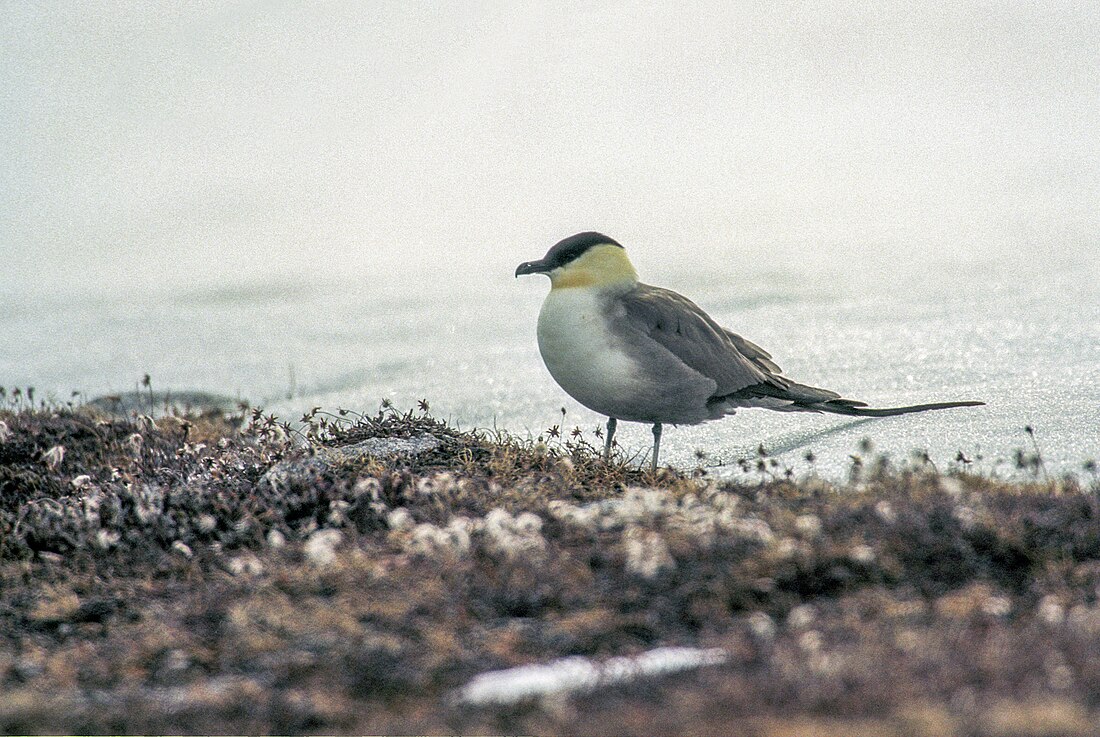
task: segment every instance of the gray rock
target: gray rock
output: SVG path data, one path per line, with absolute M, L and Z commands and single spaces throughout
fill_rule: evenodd
M 370 438 L 351 445 L 324 449 L 318 453 L 318 457 L 322 457 L 327 461 L 334 464 L 360 461 L 375 457 L 413 456 L 434 450 L 441 445 L 441 441 L 433 435 L 425 434 L 409 438 Z
M 319 477 L 333 467 L 367 462 L 373 458 L 413 456 L 434 450 L 442 444 L 438 438 L 429 433 L 409 438 L 371 438 L 346 446 L 320 448 L 313 457 L 283 461 L 270 468 L 263 478 L 276 489 L 297 482 L 309 482 Z
M 179 415 L 212 412 L 230 413 L 236 411 L 241 401 L 228 396 L 198 391 L 146 391 L 131 391 L 118 394 L 100 396 L 90 401 L 90 405 L 108 413 L 123 417 L 127 417 L 135 413 L 156 416 L 167 413 Z

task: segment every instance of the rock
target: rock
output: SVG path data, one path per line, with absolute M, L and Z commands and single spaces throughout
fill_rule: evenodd
M 110 414 L 122 417 L 128 417 L 134 414 L 171 414 L 178 415 L 220 413 L 226 414 L 234 412 L 245 401 L 222 395 L 198 391 L 133 391 L 124 393 L 100 396 L 90 401 L 90 405 Z
M 312 457 L 287 460 L 274 465 L 264 474 L 264 480 L 278 491 L 298 483 L 310 483 L 334 467 L 345 465 L 363 464 L 374 458 L 418 455 L 436 449 L 442 442 L 434 435 L 425 434 L 408 438 L 370 438 L 351 445 L 319 448 Z
M 358 462 L 377 457 L 413 456 L 434 450 L 441 445 L 441 441 L 433 435 L 425 434 L 408 438 L 370 438 L 351 445 L 322 449 L 316 456 L 331 464 L 338 464 Z

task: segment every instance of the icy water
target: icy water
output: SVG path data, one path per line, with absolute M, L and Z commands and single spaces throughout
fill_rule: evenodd
M 653 251 L 635 259 L 644 280 L 685 292 L 723 324 L 770 350 L 787 376 L 880 406 L 978 398 L 989 406 L 874 420 L 750 410 L 701 426 L 667 429 L 661 458 L 675 466 L 709 465 L 717 472 L 734 472 L 739 458 L 754 458 L 759 445 L 800 474 L 810 470 L 805 451 L 813 451 L 816 472 L 843 478 L 862 438 L 897 462 L 910 461 L 913 451 L 927 451 L 939 468 L 952 467 L 960 450 L 979 470 L 1012 477 L 1016 449 L 1034 450 L 1024 426 L 1032 426 L 1049 474 L 1081 472 L 1084 461 L 1100 458 L 1100 300 L 1098 259 L 1086 257 L 1042 264 L 948 263 L 844 274 L 817 267 L 693 271 L 688 263 L 656 273 Z M 558 422 L 591 433 L 604 419 L 580 406 L 555 385 L 542 364 L 535 341 L 535 320 L 548 284 L 543 277 L 512 278 L 513 263 L 540 256 L 545 243 L 494 254 L 482 267 L 410 281 L 396 261 L 377 271 L 339 280 L 242 284 L 199 288 L 153 288 L 117 294 L 110 286 L 48 297 L 8 292 L 0 297 L 0 385 L 35 386 L 38 394 L 66 401 L 75 390 L 87 397 L 133 389 L 146 372 L 157 390 L 201 390 L 232 395 L 291 419 L 313 406 L 373 412 L 384 398 L 405 409 L 426 398 L 433 414 L 466 427 L 497 427 L 524 436 L 536 436 Z M 624 423 L 617 438 L 641 462 L 651 441 L 648 427 Z

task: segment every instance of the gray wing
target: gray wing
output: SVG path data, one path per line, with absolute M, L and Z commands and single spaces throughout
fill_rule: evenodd
M 620 299 L 631 329 L 644 333 L 684 364 L 715 383 L 716 388 L 706 405 L 717 415 L 740 406 L 755 406 L 787 411 L 812 411 L 864 417 L 882 417 L 934 410 L 982 405 L 981 401 L 957 401 L 888 408 L 868 408 L 864 402 L 842 398 L 835 392 L 798 383 L 780 375 L 780 369 L 762 348 L 719 325 L 689 299 L 672 291 L 640 283 Z
M 781 371 L 764 349 L 719 325 L 691 300 L 673 291 L 640 283 L 635 288 L 621 298 L 629 320 L 634 328 L 645 333 L 689 367 L 717 383 L 712 401 L 766 397 L 796 402 L 819 402 L 840 397 L 836 393 L 799 384 L 780 375 Z
M 621 298 L 627 318 L 637 330 L 646 334 L 692 369 L 716 382 L 716 395 L 726 395 L 754 385 L 771 381 L 786 382 L 779 375 L 779 370 L 766 352 L 743 338 L 722 328 L 692 301 L 673 291 L 639 283 L 635 288 Z
M 779 375 L 783 370 L 771 360 L 771 355 L 756 344 L 725 328 L 720 328 L 738 351 L 761 369 L 772 375 Z M 709 320 L 709 316 L 703 315 Z

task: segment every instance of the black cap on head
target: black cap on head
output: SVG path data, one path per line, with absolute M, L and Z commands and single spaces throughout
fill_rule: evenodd
M 562 266 L 579 257 L 590 248 L 597 245 L 606 244 L 622 247 L 619 243 L 609 237 L 597 232 L 588 231 L 576 234 L 560 241 L 549 250 L 543 260 L 554 267 Z
M 622 248 L 621 244 L 609 237 L 597 232 L 587 231 L 571 236 L 560 241 L 551 248 L 541 260 L 523 263 L 517 268 L 516 275 L 535 273 L 544 273 L 569 263 L 582 255 L 590 248 L 599 245 L 612 245 Z

